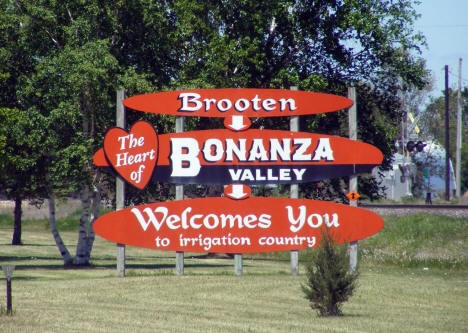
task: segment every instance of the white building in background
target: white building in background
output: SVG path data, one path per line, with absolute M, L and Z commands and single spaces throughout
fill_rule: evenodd
M 433 142 L 428 142 L 423 152 L 412 153 L 409 158 L 399 153 L 394 154 L 393 159 L 393 166 L 391 170 L 379 172 L 377 167 L 373 171 L 373 176 L 379 181 L 381 185 L 385 187 L 385 196 L 387 200 L 392 200 L 399 201 L 403 197 L 413 196 L 411 190 L 416 171 L 416 166 L 412 159 L 427 165 L 427 178 L 425 178 L 425 186 L 426 192 L 431 192 L 433 198 L 436 196 L 442 196 L 445 191 L 445 149 L 437 143 Z M 454 170 L 450 160 L 450 188 L 452 196 L 456 188 L 456 184 Z
M 428 191 L 435 193 L 445 193 L 445 167 L 446 159 L 445 148 L 436 142 L 428 141 L 426 146 L 423 152 L 414 155 L 414 160 L 428 165 L 428 178 L 426 179 Z M 456 189 L 456 184 L 454 168 L 450 159 L 450 188 L 452 195 Z
M 373 176 L 379 181 L 380 185 L 385 187 L 385 199 L 399 201 L 403 197 L 412 196 L 411 188 L 412 186 L 412 176 L 414 175 L 415 167 L 410 158 L 408 158 L 396 152 L 393 157 L 393 162 L 392 169 L 387 171 L 378 171 L 378 168 L 374 168 L 373 172 Z

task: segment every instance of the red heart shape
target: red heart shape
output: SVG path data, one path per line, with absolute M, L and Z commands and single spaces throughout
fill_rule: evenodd
M 138 121 L 132 127 L 130 132 L 118 127 L 114 127 L 107 132 L 104 139 L 104 152 L 109 163 L 125 181 L 140 189 L 144 189 L 150 180 L 157 161 L 158 153 L 158 137 L 152 125 L 144 121 Z

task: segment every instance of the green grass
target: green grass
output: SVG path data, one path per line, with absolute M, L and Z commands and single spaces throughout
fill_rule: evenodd
M 372 265 L 381 265 L 399 267 L 454 269 L 468 269 L 468 220 L 432 215 L 419 214 L 405 217 L 394 217 L 390 216 L 384 217 L 384 228 L 377 234 L 359 242 L 359 254 L 360 262 Z M 258 256 L 271 259 L 284 260 L 289 260 L 289 252 L 259 254 Z M 306 260 L 307 255 L 306 251 L 301 251 L 300 260 Z
M 232 259 L 185 253 L 185 276 L 175 276 L 175 253 L 127 247 L 126 278 L 116 278 L 115 259 L 116 245 L 98 237 L 93 248 L 92 267 L 82 269 L 63 269 L 63 263 L 51 235 L 40 221 L 27 221 L 24 225 L 23 246 L 10 246 L 12 226 L 0 221 L 0 263 L 17 265 L 12 280 L 14 316 L 0 315 L 0 332 L 263 332 L 467 332 L 468 320 L 465 309 L 468 303 L 467 220 L 420 215 L 406 218 L 385 218 L 385 228 L 378 234 L 360 242 L 360 276 L 356 293 L 343 307 L 344 316 L 337 318 L 321 318 L 311 310 L 300 289 L 300 284 L 305 282 L 304 267 L 300 266 L 300 276 L 290 276 L 289 252 L 244 255 L 243 276 L 234 276 L 234 264 Z M 73 229 L 62 232 L 62 236 L 72 254 L 78 238 L 75 223 L 58 221 L 62 229 Z M 3 277 L 0 281 L 0 304 L 5 304 L 5 281 Z
M 306 277 L 281 274 L 248 274 L 238 277 L 228 274 L 188 274 L 181 277 L 166 273 L 168 269 L 162 269 L 163 274 L 155 274 L 148 276 L 114 277 L 112 269 L 98 269 L 76 270 L 35 272 L 35 278 L 21 275 L 13 283 L 13 304 L 15 313 L 12 317 L 0 316 L 0 332 L 73 332 L 77 331 L 96 332 L 464 332 L 468 324 L 466 316 L 466 303 L 468 299 L 466 275 L 459 273 L 437 273 L 411 269 L 400 270 L 364 267 L 362 271 L 356 293 L 343 308 L 345 316 L 337 318 L 319 318 L 310 308 L 299 287 Z M 257 266 L 256 273 L 262 269 Z M 0 294 L 5 293 L 0 287 Z
M 385 225 L 381 232 L 374 236 L 360 242 L 359 246 L 361 257 L 364 261 L 393 265 L 401 267 L 417 267 L 463 269 L 468 269 L 468 219 L 458 219 L 432 215 L 414 215 L 406 217 L 384 217 Z
M 57 227 L 59 231 L 74 231 L 78 230 L 80 216 L 82 211 L 79 207 L 79 209 L 69 211 L 66 216 L 61 217 L 56 219 Z M 22 219 L 22 225 L 23 227 L 40 229 L 49 230 L 49 223 L 48 218 L 39 218 L 35 219 Z M 12 214 L 0 213 L 0 228 L 10 228 L 13 224 L 13 218 Z M 101 215 L 105 213 L 111 211 L 107 208 L 101 208 Z
M 0 214 L 0 226 L 3 227 L 7 227 L 13 225 L 13 217 L 9 214 L 7 214 L 3 213 L 5 214 Z

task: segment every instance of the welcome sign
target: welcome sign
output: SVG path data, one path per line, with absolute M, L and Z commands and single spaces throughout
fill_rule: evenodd
M 304 249 L 319 246 L 324 227 L 331 232 L 338 243 L 353 242 L 370 236 L 381 230 L 384 221 L 376 214 L 360 208 L 329 202 L 301 199 L 250 197 L 251 189 L 246 185 L 259 184 L 286 184 L 307 182 L 368 172 L 381 163 L 384 155 L 376 148 L 365 143 L 329 135 L 275 130 L 248 129 L 251 124 L 249 117 L 293 116 L 337 111 L 351 106 L 352 101 L 344 97 L 325 94 L 284 90 L 254 89 L 204 89 L 198 90 L 174 91 L 134 96 L 123 101 L 124 105 L 138 111 L 183 116 L 223 117 L 226 129 L 222 129 L 163 134 L 158 135 L 149 123 L 142 121 L 135 123 L 129 131 L 118 127 L 110 129 L 105 136 L 103 148 L 96 152 L 93 158 L 95 166 L 111 169 L 128 183 L 142 190 L 151 181 L 185 184 L 225 184 L 225 197 L 196 199 L 154 203 L 132 207 L 103 215 L 95 221 L 93 228 L 98 235 L 117 243 L 154 249 L 175 251 L 236 253 L 267 252 Z
M 319 134 L 273 130 L 251 130 L 244 132 L 235 132 L 222 129 L 165 134 L 157 136 L 149 123 L 137 122 L 128 133 L 122 129 L 115 128 L 109 131 L 105 138 L 103 150 L 96 153 L 94 163 L 99 166 L 112 168 L 125 180 L 138 188 L 143 188 L 150 180 L 180 184 L 229 184 L 233 183 L 254 184 L 279 184 L 308 182 L 351 175 L 356 173 L 369 172 L 382 162 L 383 154 L 372 145 L 339 137 Z
M 377 214 L 363 209 L 335 203 L 302 199 L 273 198 L 253 197 L 237 201 L 227 197 L 216 197 L 155 203 L 133 207 L 106 214 L 94 223 L 94 230 L 103 237 L 117 243 L 162 250 L 194 252 L 235 253 L 269 252 L 304 249 L 318 246 L 321 240 L 323 228 L 327 228 L 335 237 L 337 244 L 360 240 L 376 233 L 383 227 L 383 221 Z

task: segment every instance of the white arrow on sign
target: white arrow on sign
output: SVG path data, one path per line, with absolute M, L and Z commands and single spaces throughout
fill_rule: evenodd
M 248 191 L 249 187 L 245 185 L 241 184 L 233 184 L 226 188 L 226 190 L 225 195 L 233 199 L 239 200 L 247 197 L 250 195 L 250 191 Z M 230 186 L 230 190 L 229 192 L 229 188 Z M 243 190 L 245 189 L 246 191 Z
M 235 131 L 240 131 L 245 130 L 250 127 L 250 121 L 248 118 L 241 115 L 234 115 L 230 117 L 226 117 L 225 121 L 225 125 L 226 127 Z

